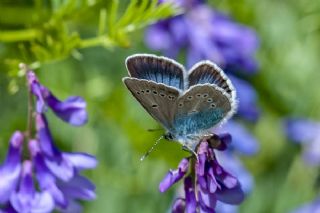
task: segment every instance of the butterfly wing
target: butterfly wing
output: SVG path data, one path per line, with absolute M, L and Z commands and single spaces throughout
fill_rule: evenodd
M 152 81 L 141 79 L 134 78 L 130 77 L 127 77 L 122 80 L 132 94 L 152 117 L 159 122 L 164 125 L 165 128 L 170 129 L 172 128 L 173 119 L 176 106 L 176 102 L 179 96 L 180 92 L 176 88 L 157 83 Z
M 230 95 L 218 86 L 209 84 L 201 84 L 199 85 L 195 85 L 189 88 L 182 96 L 178 98 L 176 111 L 173 122 L 174 129 L 172 131 L 176 134 L 181 135 L 198 134 L 202 131 L 206 130 L 220 123 L 232 113 L 233 109 L 230 99 Z
M 221 88 L 227 93 L 231 96 L 231 97 L 235 102 L 235 90 L 231 82 L 221 69 L 215 64 L 209 61 L 204 61 L 196 64 L 192 67 L 189 73 L 188 80 L 189 87 L 199 84 L 212 84 L 217 86 Z
M 126 65 L 130 76 L 134 78 L 148 80 L 174 87 L 178 89 L 183 90 L 185 86 L 184 85 L 184 79 L 185 71 L 184 67 L 173 60 L 165 57 L 159 57 L 154 55 L 148 54 L 136 54 L 131 56 L 126 59 Z

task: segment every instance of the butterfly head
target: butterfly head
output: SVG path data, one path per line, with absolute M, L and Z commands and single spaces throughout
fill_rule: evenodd
M 167 133 L 163 135 L 164 139 L 171 141 L 175 140 L 176 138 L 171 132 L 167 132 Z

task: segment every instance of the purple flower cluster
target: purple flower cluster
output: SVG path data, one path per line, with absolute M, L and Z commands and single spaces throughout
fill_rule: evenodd
M 304 205 L 293 211 L 290 213 L 316 213 L 320 212 L 320 198 L 318 198 L 313 201 Z
M 309 165 L 314 166 L 320 166 L 320 148 L 319 150 L 320 142 L 320 122 L 318 122 L 306 119 L 298 118 L 290 118 L 285 121 L 284 125 L 287 136 L 293 142 L 301 144 L 303 148 L 303 158 L 305 162 Z M 300 207 L 291 213 L 307 213 L 320 212 L 320 197 L 318 196 L 315 200 Z
M 224 151 L 231 141 L 231 137 L 229 134 L 219 135 L 215 135 L 211 138 L 200 143 L 197 149 L 198 160 L 192 157 L 185 158 L 180 162 L 177 170 L 170 170 L 161 182 L 159 186 L 159 191 L 164 192 L 168 189 L 175 183 L 184 178 L 184 184 L 185 196 L 176 198 L 171 211 L 175 213 L 185 212 L 189 213 L 200 212 L 206 212 L 210 213 L 215 211 L 217 203 L 220 202 L 227 204 L 236 205 L 242 202 L 244 198 L 244 193 L 238 179 L 222 167 L 217 158 L 214 149 Z
M 81 206 L 77 200 L 91 200 L 95 198 L 95 186 L 88 179 L 81 175 L 81 170 L 96 168 L 97 162 L 94 156 L 83 153 L 69 153 L 60 151 L 55 145 L 50 131 L 48 122 L 45 115 L 48 107 L 60 118 L 64 121 L 75 126 L 80 126 L 86 123 L 87 119 L 86 104 L 82 98 L 78 97 L 71 97 L 64 101 L 58 100 L 47 88 L 40 84 L 33 71 L 28 70 L 27 75 L 28 85 L 30 93 L 36 97 L 36 109 L 31 118 L 35 121 L 36 133 L 34 136 L 30 135 L 31 130 L 24 134 L 18 130 L 12 135 L 6 160 L 0 167 L 0 212 L 50 212 L 56 209 L 62 212 L 81 212 Z M 28 151 L 24 149 L 24 143 L 27 143 Z
M 320 148 L 319 150 L 320 142 L 320 123 L 318 122 L 313 121 L 305 119 L 295 119 L 291 118 L 293 119 L 287 119 L 285 123 L 285 131 L 289 139 L 296 143 L 301 143 L 303 147 L 304 152 L 303 153 L 303 157 L 308 164 L 310 165 L 319 166 L 320 164 Z
M 292 142 L 301 144 L 303 149 L 303 158 L 306 163 L 311 166 L 320 166 L 320 122 L 312 121 L 307 119 L 299 118 L 290 118 L 284 121 L 284 125 L 285 131 L 288 137 Z M 318 196 L 315 200 L 309 203 L 305 204 L 292 212 L 293 213 L 311 213 L 320 211 L 320 197 Z
M 185 49 L 187 56 L 187 66 L 189 67 L 201 60 L 206 59 L 214 61 L 221 67 L 225 69 L 231 68 L 235 70 L 239 69 L 251 73 L 255 72 L 257 68 L 257 64 L 253 56 L 259 44 L 259 43 L 254 31 L 242 25 L 235 23 L 228 17 L 218 12 L 213 10 L 202 1 L 196 0 L 190 1 L 186 0 L 174 1 L 167 0 L 161 2 L 172 2 L 184 10 L 184 14 L 168 19 L 159 22 L 151 26 L 147 31 L 146 38 L 146 42 L 149 47 L 155 50 L 160 50 L 170 57 L 175 58 L 181 49 Z

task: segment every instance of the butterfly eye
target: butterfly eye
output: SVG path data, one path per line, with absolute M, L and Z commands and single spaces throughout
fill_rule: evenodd
M 193 96 L 188 96 L 187 98 L 188 100 L 192 100 L 193 98 Z
M 182 101 L 181 103 L 178 104 L 178 107 L 182 107 L 183 105 Z
M 214 100 L 212 98 L 208 98 L 207 101 L 209 103 L 210 103 Z
M 173 140 L 174 138 L 172 134 L 168 133 L 169 134 L 164 135 L 164 138 L 167 140 Z
M 204 98 L 208 97 L 208 94 L 207 93 L 203 94 L 202 98 L 203 97 Z
M 215 108 L 217 106 L 213 103 L 209 106 L 211 106 L 211 108 Z
M 157 104 L 153 104 L 152 107 L 153 108 L 157 108 L 159 106 Z
M 159 93 L 155 90 L 153 90 L 153 94 L 157 95 Z
M 141 93 L 138 91 L 135 92 L 139 95 Z
M 141 90 L 141 93 L 144 94 L 144 90 Z
M 201 94 L 197 94 L 196 97 L 199 98 L 201 97 Z
M 149 93 L 150 93 L 150 90 L 148 89 L 144 92 Z

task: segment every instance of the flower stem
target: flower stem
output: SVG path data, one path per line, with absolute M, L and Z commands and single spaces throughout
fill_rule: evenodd
M 28 68 L 26 64 L 21 63 L 19 66 L 21 70 L 25 73 L 26 77 L 27 86 L 28 90 L 28 97 L 27 114 L 27 127 L 25 134 L 27 140 L 28 142 L 31 138 L 32 134 L 32 130 L 33 114 L 33 104 L 31 88 L 28 82 Z
M 195 189 L 195 193 L 196 199 L 198 199 L 198 195 L 197 182 L 197 178 L 195 170 L 197 160 L 198 159 L 193 156 L 191 156 L 190 159 L 191 168 L 190 175 L 192 179 L 194 188 Z
M 33 114 L 33 106 L 32 95 L 30 87 L 28 85 L 28 110 L 27 127 L 27 138 L 29 142 L 30 139 L 32 134 L 32 130 Z

